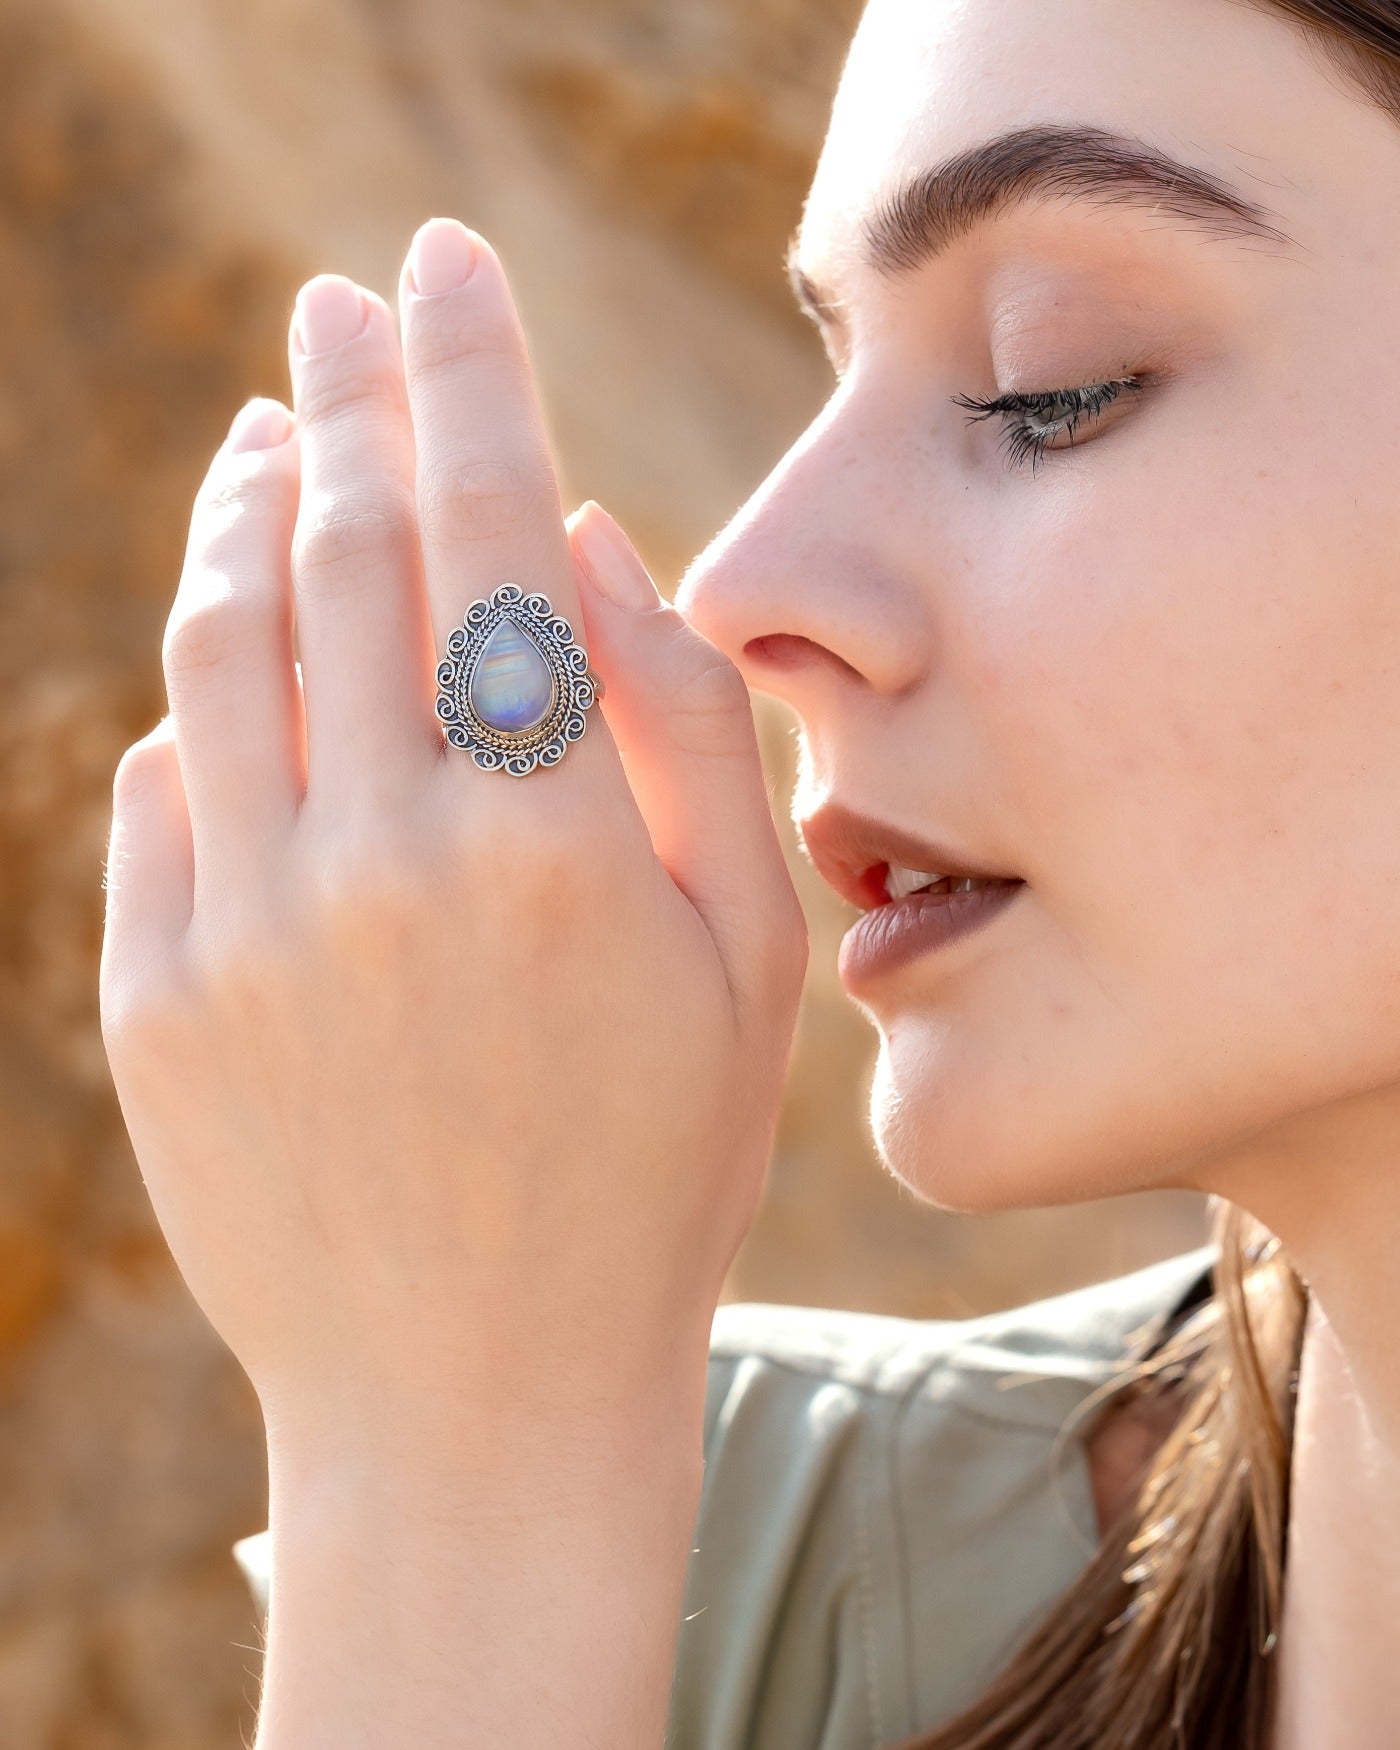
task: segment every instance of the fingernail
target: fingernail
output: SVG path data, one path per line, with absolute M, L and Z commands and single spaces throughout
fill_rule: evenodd
M 362 331 L 368 319 L 368 309 L 357 285 L 345 276 L 327 274 L 316 277 L 303 287 L 297 299 L 296 326 L 302 351 L 309 356 L 333 351 L 346 343 Z
M 414 289 L 420 296 L 435 296 L 457 289 L 468 280 L 476 263 L 476 245 L 466 227 L 451 218 L 435 218 L 426 222 L 415 235 L 409 254 L 409 270 Z
M 590 577 L 598 589 L 617 606 L 633 611 L 655 606 L 661 599 L 653 581 L 633 546 L 616 522 L 594 501 L 588 500 L 575 527 L 575 540 L 580 549 Z
M 227 447 L 234 452 L 246 452 L 275 447 L 286 441 L 294 427 L 292 417 L 282 404 L 272 399 L 257 398 L 248 402 L 233 419 L 227 440 Z

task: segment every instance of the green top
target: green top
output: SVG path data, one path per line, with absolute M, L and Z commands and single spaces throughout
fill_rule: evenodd
M 943 1721 L 974 1695 L 1089 1560 L 1098 1539 L 1085 1450 L 1077 1435 L 1056 1441 L 1064 1422 L 1092 1390 L 1113 1375 L 1136 1334 L 1173 1311 L 1213 1261 L 1205 1247 L 1073 1293 L 975 1319 L 922 1321 L 838 1310 L 746 1303 L 721 1306 L 713 1320 L 704 1435 L 706 1462 L 674 1674 L 667 1750 L 876 1750 Z M 262 1608 L 267 1596 L 266 1532 L 239 1542 L 234 1551 Z

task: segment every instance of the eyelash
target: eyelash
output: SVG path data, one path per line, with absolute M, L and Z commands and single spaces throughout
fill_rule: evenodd
M 1125 376 L 1102 383 L 1053 391 L 1028 393 L 1008 392 L 989 399 L 958 395 L 949 397 L 955 404 L 973 410 L 966 424 L 994 415 L 1001 415 L 1007 421 L 1004 432 L 1012 466 L 1020 465 L 1029 457 L 1032 472 L 1050 448 L 1048 439 L 1063 432 L 1073 433 L 1084 416 L 1097 414 L 1126 391 L 1140 391 L 1145 385 L 1141 377 Z M 1040 415 L 1043 422 L 1062 404 L 1070 410 L 1062 419 L 1047 421 L 1056 428 L 1047 434 L 1034 433 L 1015 421 L 1024 414 Z

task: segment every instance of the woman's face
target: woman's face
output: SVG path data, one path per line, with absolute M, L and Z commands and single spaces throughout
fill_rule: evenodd
M 1218 1185 L 1236 1151 L 1286 1144 L 1296 1121 L 1400 1080 L 1400 124 L 1364 102 L 1284 18 L 1231 0 L 872 0 L 854 42 L 793 256 L 836 370 L 830 401 L 685 579 L 677 600 L 693 623 L 799 717 L 801 760 L 795 815 L 846 808 L 1025 885 L 974 929 L 879 973 L 847 972 L 847 988 L 880 1032 L 871 1121 L 885 1164 L 925 1197 L 955 1208 L 1050 1202 L 1168 1183 Z M 1070 427 L 1070 402 L 977 419 L 951 398 L 1079 389 L 1133 382 Z M 1127 137 L 1111 184 L 1102 133 L 1078 143 L 1058 130 L 1085 127 Z M 1017 129 L 1033 131 L 981 158 L 974 151 Z M 1172 158 L 1194 173 L 1163 183 Z

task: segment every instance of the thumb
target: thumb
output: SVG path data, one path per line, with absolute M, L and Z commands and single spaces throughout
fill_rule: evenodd
M 590 660 L 605 681 L 604 714 L 659 861 L 702 916 L 726 964 L 732 989 L 772 995 L 772 975 L 806 967 L 807 929 L 773 818 L 747 687 L 736 666 L 661 596 L 631 542 L 607 512 L 590 499 L 568 521 L 584 613 Z

